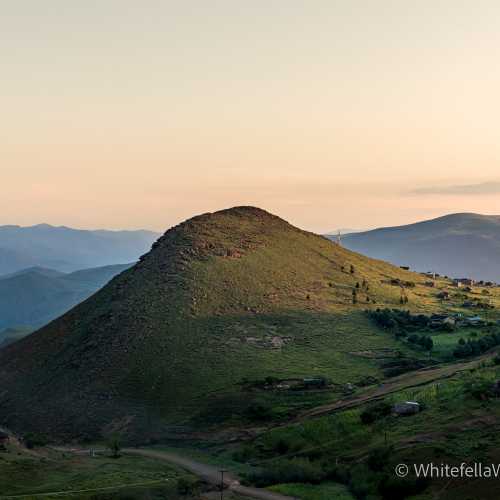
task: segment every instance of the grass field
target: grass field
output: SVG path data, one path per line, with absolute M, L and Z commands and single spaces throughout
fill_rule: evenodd
M 334 483 L 325 483 L 321 485 L 299 484 L 290 484 L 282 484 L 270 487 L 269 490 L 305 500 L 354 500 L 354 498 L 345 486 Z
M 123 455 L 117 459 L 101 456 L 92 457 L 71 455 L 44 449 L 31 453 L 12 446 L 9 452 L 0 452 L 0 498 L 17 496 L 25 500 L 37 498 L 76 498 L 80 499 L 149 498 L 181 498 L 177 493 L 177 480 L 182 477 L 193 480 L 194 477 L 176 468 L 154 460 L 141 457 Z M 64 495 L 50 495 L 51 492 L 68 492 Z

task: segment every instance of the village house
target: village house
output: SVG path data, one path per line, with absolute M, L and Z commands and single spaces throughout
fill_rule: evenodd
M 471 287 L 475 285 L 475 281 L 473 279 L 465 278 L 460 278 L 458 279 L 454 279 L 453 282 L 454 286 L 461 288 L 462 287 Z
M 456 325 L 456 320 L 454 317 L 443 314 L 435 314 L 430 317 L 430 321 L 429 326 L 432 328 L 438 328 L 447 327 L 454 328 Z
M 397 403 L 393 406 L 392 410 L 394 414 L 398 415 L 403 416 L 413 415 L 419 413 L 421 409 L 419 402 L 409 401 L 405 402 Z
M 441 276 L 437 273 L 429 271 L 429 272 L 420 273 L 422 274 L 422 275 L 432 279 L 435 279 Z
M 303 379 L 303 384 L 305 387 L 314 388 L 322 388 L 327 386 L 327 381 L 325 378 L 321 377 L 307 377 Z
M 479 316 L 477 316 L 473 317 L 465 318 L 465 323 L 469 326 L 481 326 L 485 325 L 485 320 Z

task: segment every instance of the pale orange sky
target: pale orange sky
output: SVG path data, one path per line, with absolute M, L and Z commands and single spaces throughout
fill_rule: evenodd
M 338 227 L 363 228 L 404 223 L 447 213 L 469 211 L 500 214 L 500 149 L 498 118 L 500 114 L 500 3 L 495 0 L 435 0 L 429 1 L 347 0 L 159 1 L 105 0 L 85 2 L 18 0 L 3 4 L 0 19 L 0 54 L 2 65 L 0 138 L 0 222 L 27 225 L 42 222 L 88 228 L 147 228 L 162 230 L 195 214 L 241 204 L 259 205 L 306 229 L 324 231 Z

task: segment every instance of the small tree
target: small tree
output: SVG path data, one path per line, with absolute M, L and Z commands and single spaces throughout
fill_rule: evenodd
M 355 274 L 355 267 L 352 265 L 350 265 L 350 272 L 351 274 Z
M 106 445 L 108 449 L 109 449 L 111 453 L 113 458 L 119 458 L 120 456 L 120 452 L 122 448 L 121 443 L 121 438 L 119 434 L 115 433 L 108 438 Z
M 177 482 L 177 491 L 179 495 L 184 496 L 191 496 L 198 495 L 200 491 L 200 487 L 201 485 L 200 481 L 195 478 L 189 477 L 180 477 Z

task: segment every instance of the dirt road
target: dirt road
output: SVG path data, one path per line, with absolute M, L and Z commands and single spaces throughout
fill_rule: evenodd
M 218 467 L 200 463 L 188 458 L 169 452 L 144 449 L 134 449 L 126 448 L 124 452 L 130 454 L 134 454 L 156 459 L 163 460 L 177 465 L 191 472 L 210 483 L 216 485 L 220 484 L 221 473 Z M 231 473 L 227 472 L 224 475 L 224 484 L 232 491 L 241 495 L 256 499 L 269 500 L 297 500 L 290 497 L 257 488 L 241 486 L 238 476 Z
M 368 390 L 357 396 L 345 399 L 329 404 L 317 407 L 299 414 L 294 421 L 298 422 L 310 418 L 318 417 L 327 414 L 346 409 L 357 407 L 370 401 L 379 399 L 392 393 L 406 389 L 423 385 L 451 377 L 459 372 L 466 371 L 475 367 L 481 363 L 492 358 L 497 351 L 488 353 L 476 358 L 472 361 L 451 364 L 434 368 L 427 368 L 412 372 L 407 373 L 391 379 L 387 382 L 377 387 Z
M 177 465 L 214 485 L 220 485 L 221 473 L 218 467 L 198 462 L 192 459 L 170 452 L 139 448 L 124 448 L 122 453 L 144 456 L 149 458 L 161 460 Z M 229 472 L 224 472 L 224 483 L 227 489 L 240 495 L 259 500 L 301 500 L 295 498 L 268 491 L 260 488 L 246 487 L 240 484 L 240 478 L 236 475 Z M 63 447 L 55 447 L 56 450 L 80 454 L 89 454 L 90 450 L 79 449 Z M 101 453 L 106 450 L 93 450 L 97 453 Z

